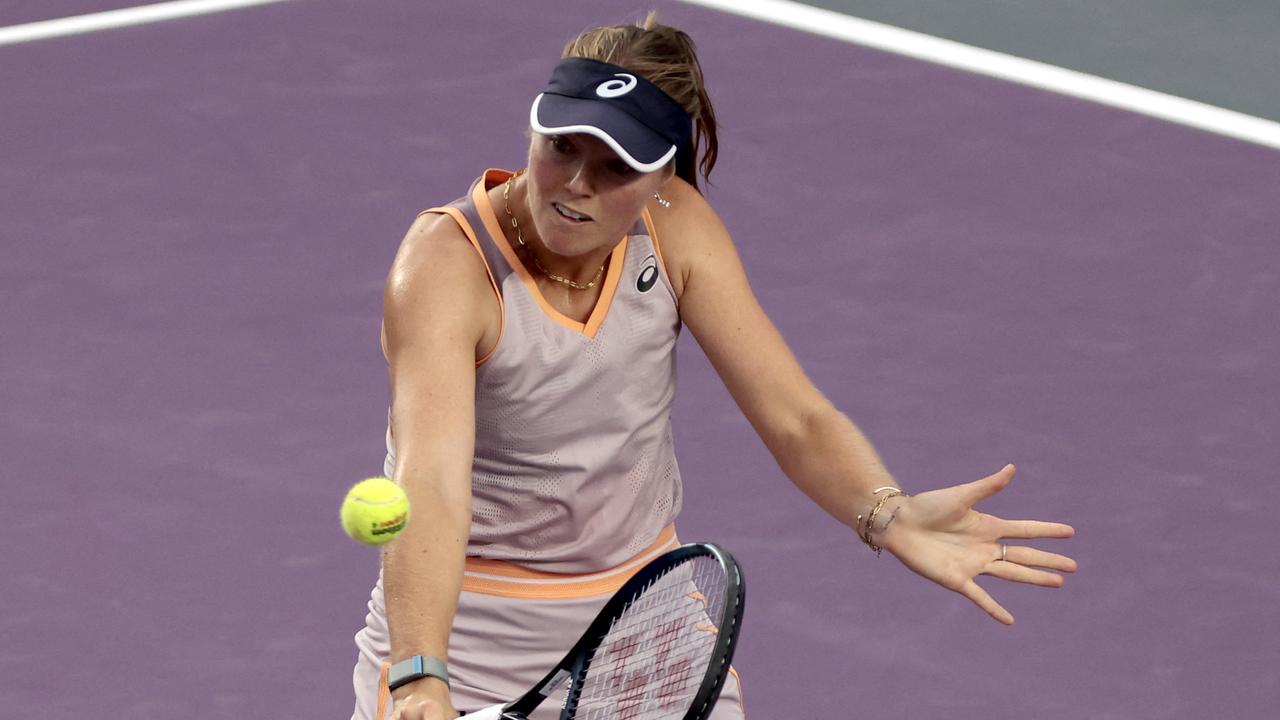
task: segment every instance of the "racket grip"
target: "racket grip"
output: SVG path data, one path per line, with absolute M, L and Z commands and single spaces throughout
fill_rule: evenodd
M 501 720 L 503 710 L 506 704 L 497 704 L 460 717 L 456 720 Z

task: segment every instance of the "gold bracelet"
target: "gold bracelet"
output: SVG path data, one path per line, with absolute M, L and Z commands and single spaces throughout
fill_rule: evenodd
M 855 532 L 862 540 L 868 533 L 863 529 L 862 522 L 863 515 L 859 513 L 855 519 Z M 872 491 L 874 496 L 878 496 L 879 493 L 886 491 L 894 491 L 901 492 L 901 489 L 895 486 L 882 486 Z
M 902 491 L 895 490 L 887 494 L 880 498 L 868 515 L 867 521 L 863 535 L 863 539 L 868 545 L 872 544 L 870 538 L 873 527 L 873 523 L 876 516 L 887 502 L 891 498 L 903 495 Z
M 888 493 L 881 498 L 873 508 L 868 515 L 867 522 L 865 528 L 865 533 L 862 538 L 865 544 L 879 556 L 883 548 L 875 544 L 871 537 L 874 529 L 874 520 L 886 503 L 892 498 L 906 495 L 900 491 L 896 490 Z

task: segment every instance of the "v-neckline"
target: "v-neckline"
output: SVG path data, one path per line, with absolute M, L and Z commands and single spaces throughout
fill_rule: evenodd
M 490 169 L 485 172 L 480 181 L 476 183 L 472 191 L 472 198 L 488 235 L 546 315 L 558 324 L 568 329 L 593 338 L 606 318 L 616 292 L 622 272 L 629 236 L 624 236 L 610 254 L 601 292 L 586 322 L 580 322 L 560 312 L 545 298 L 533 277 L 518 257 L 506 238 L 488 195 L 491 181 L 496 185 L 507 180 L 514 173 L 498 169 Z

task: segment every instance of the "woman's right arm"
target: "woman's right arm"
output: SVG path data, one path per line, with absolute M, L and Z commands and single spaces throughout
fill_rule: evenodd
M 474 395 L 476 350 L 498 310 L 483 262 L 455 222 L 446 215 L 421 216 L 405 237 L 389 275 L 384 294 L 384 329 L 389 366 L 396 459 L 395 481 L 405 489 L 412 506 L 411 520 L 401 536 L 388 545 L 383 557 L 383 579 L 390 636 L 391 663 L 416 655 L 435 656 L 447 662 L 449 636 L 459 596 L 471 517 L 471 464 L 474 445 L 475 409 Z M 431 677 L 402 686 L 395 693 L 397 717 L 433 720 L 454 717 L 446 684 Z

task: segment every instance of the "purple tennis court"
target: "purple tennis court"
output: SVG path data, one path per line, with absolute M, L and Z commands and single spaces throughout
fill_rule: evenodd
M 1280 151 L 1097 105 L 683 4 L 656 2 L 662 18 L 694 36 L 722 124 L 721 158 L 707 195 L 732 231 L 757 294 L 818 386 L 867 433 L 900 483 L 911 492 L 974 480 L 1015 462 L 1019 477 L 982 511 L 1072 523 L 1077 538 L 1040 546 L 1075 556 L 1081 569 L 1058 591 L 981 581 L 1018 619 L 1011 629 L 866 548 L 783 478 L 690 337 L 681 339 L 676 443 L 686 484 L 681 539 L 722 542 L 744 563 L 750 593 L 737 658 L 749 718 L 1262 718 L 1280 706 L 1280 533 L 1271 510 L 1279 505 L 1280 249 Z M 568 39 L 589 26 L 635 20 L 647 9 L 614 0 L 543 3 L 300 0 L 134 27 L 0 46 L 0 211 L 5 219 L 0 257 L 4 496 L 0 512 L 0 704 L 11 717 L 348 717 L 354 646 L 379 557 L 342 536 L 336 509 L 351 482 L 381 473 L 388 390 L 378 337 L 383 282 L 401 237 L 418 210 L 456 198 L 486 167 L 519 168 L 525 157 L 528 106 Z M 87 1 L 6 5 L 2 26 L 128 5 Z

